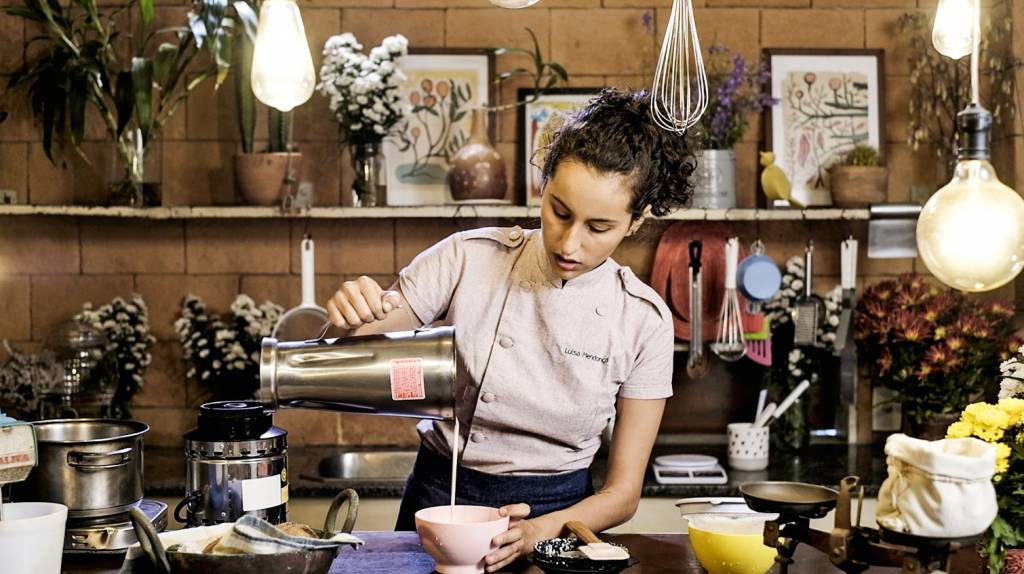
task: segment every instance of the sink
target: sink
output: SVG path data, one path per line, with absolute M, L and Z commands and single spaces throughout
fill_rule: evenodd
M 398 479 L 405 480 L 412 471 L 417 454 L 416 450 L 394 450 L 382 451 L 359 451 L 339 453 L 322 459 L 319 464 L 318 471 L 319 478 L 352 480 L 367 479 Z

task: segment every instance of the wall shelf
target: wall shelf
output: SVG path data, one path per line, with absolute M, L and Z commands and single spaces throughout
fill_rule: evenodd
M 256 219 L 289 218 L 341 219 L 430 218 L 475 218 L 534 219 L 540 216 L 540 206 L 518 206 L 494 204 L 468 204 L 432 206 L 355 208 L 351 207 L 316 207 L 309 210 L 286 213 L 275 207 L 224 206 L 130 208 L 121 207 L 0 205 L 0 216 L 30 216 L 35 215 L 81 217 L 99 217 L 168 220 L 187 219 Z M 662 219 L 671 220 L 706 221 L 790 221 L 869 220 L 869 211 L 864 209 L 816 208 L 809 209 L 683 209 Z

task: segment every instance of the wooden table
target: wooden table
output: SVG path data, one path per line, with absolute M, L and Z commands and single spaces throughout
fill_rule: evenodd
M 360 550 L 343 549 L 331 568 L 330 574 L 428 574 L 434 572 L 435 562 L 423 551 L 415 532 L 356 532 L 367 544 Z M 682 534 L 608 534 L 605 539 L 626 545 L 639 563 L 623 572 L 627 574 L 697 574 L 705 572 L 697 562 L 687 536 Z M 120 560 L 98 557 L 93 559 L 65 556 L 63 572 L 75 574 L 115 574 L 119 570 Z M 793 574 L 817 574 L 837 572 L 824 555 L 801 544 L 795 556 L 797 562 L 788 570 Z M 980 573 L 980 563 L 975 555 L 967 550 L 959 553 L 953 573 Z M 524 561 L 508 569 L 509 574 L 541 574 L 541 570 Z M 872 568 L 869 573 L 897 573 L 897 569 Z

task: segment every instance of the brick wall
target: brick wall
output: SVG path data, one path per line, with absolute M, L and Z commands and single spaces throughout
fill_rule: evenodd
M 145 389 L 136 402 L 136 417 L 154 425 L 148 443 L 179 446 L 181 433 L 194 425 L 195 408 L 205 395 L 186 379 L 171 325 L 183 296 L 192 292 L 206 299 L 215 311 L 225 311 L 235 295 L 242 292 L 289 307 L 299 300 L 297 244 L 305 223 L 274 220 L 141 221 L 58 217 L 0 217 L 0 335 L 27 349 L 37 348 L 49 330 L 87 302 L 102 303 L 117 295 L 141 292 L 151 307 L 153 329 L 159 339 Z M 485 0 L 310 0 L 300 3 L 315 56 L 329 35 L 351 30 L 368 46 L 397 31 L 408 36 L 413 46 L 526 46 L 525 26 L 537 32 L 546 54 L 566 65 L 576 86 L 642 86 L 649 78 L 659 46 L 657 34 L 644 30 L 644 13 L 653 13 L 658 31 L 666 22 L 670 0 L 546 0 L 525 11 L 494 10 Z M 905 142 L 908 68 L 897 38 L 896 20 L 904 11 L 933 9 L 935 0 L 695 0 L 703 43 L 719 42 L 752 58 L 764 47 L 861 47 L 886 49 L 888 162 L 891 168 L 889 200 L 908 201 L 912 182 L 934 185 L 936 170 L 928 153 L 913 154 Z M 230 82 L 218 94 L 205 85 L 169 123 L 157 148 L 165 205 L 235 204 L 231 156 L 238 149 Z M 365 273 L 387 284 L 417 252 L 460 227 L 511 223 L 477 220 L 342 220 L 312 222 L 311 229 L 317 241 L 318 298 L 323 300 L 341 280 Z M 0 103 L 12 115 L 0 127 L 0 188 L 16 189 L 23 204 L 100 203 L 111 150 L 94 125 L 85 148 L 92 164 L 69 157 L 67 169 L 53 167 L 44 156 L 22 94 L 3 94 Z M 316 97 L 297 111 L 295 136 L 305 156 L 301 177 L 314 183 L 319 205 L 344 204 L 351 175 L 335 141 L 336 130 L 322 98 Z M 411 422 L 306 412 L 281 414 L 278 422 L 291 432 L 293 443 L 398 443 L 416 440 Z M 745 241 L 759 231 L 778 261 L 800 252 L 808 234 L 818 239 L 818 286 L 825 291 L 837 282 L 839 240 L 850 233 L 865 239 L 865 226 L 840 223 L 736 225 Z M 18 19 L 0 15 L 0 74 L 9 74 L 21 64 L 24 40 L 35 34 Z M 654 246 L 665 224 L 655 223 L 639 238 L 628 240 L 615 256 L 645 278 L 650 273 Z M 757 125 L 738 146 L 740 206 L 755 205 Z M 869 261 L 862 257 L 859 268 L 864 281 L 923 267 L 911 260 Z M 1019 127 L 1011 141 L 1000 143 L 1000 173 L 1010 182 L 1014 167 L 1024 165 Z M 515 155 L 515 113 L 507 112 L 498 119 L 498 148 L 511 163 Z M 161 18 L 180 17 L 184 9 L 176 2 L 158 6 Z M 514 98 L 516 85 L 508 85 L 501 95 L 503 102 Z M 682 405 L 675 405 L 672 419 L 685 419 Z M 518 64 L 505 58 L 498 69 L 510 69 Z

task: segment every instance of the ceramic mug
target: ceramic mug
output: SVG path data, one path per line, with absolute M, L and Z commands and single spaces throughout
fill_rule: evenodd
M 753 427 L 751 423 L 743 422 L 741 423 L 732 423 L 727 426 L 728 442 L 728 462 L 730 467 L 736 470 L 749 471 L 755 471 L 767 468 L 769 460 L 769 430 L 768 426 Z
M 780 269 L 773 259 L 764 254 L 764 245 L 760 240 L 756 240 L 751 247 L 751 253 L 738 264 L 737 271 L 737 287 L 741 294 L 749 301 L 753 303 L 760 303 L 771 299 L 778 291 L 781 286 L 782 277 Z

